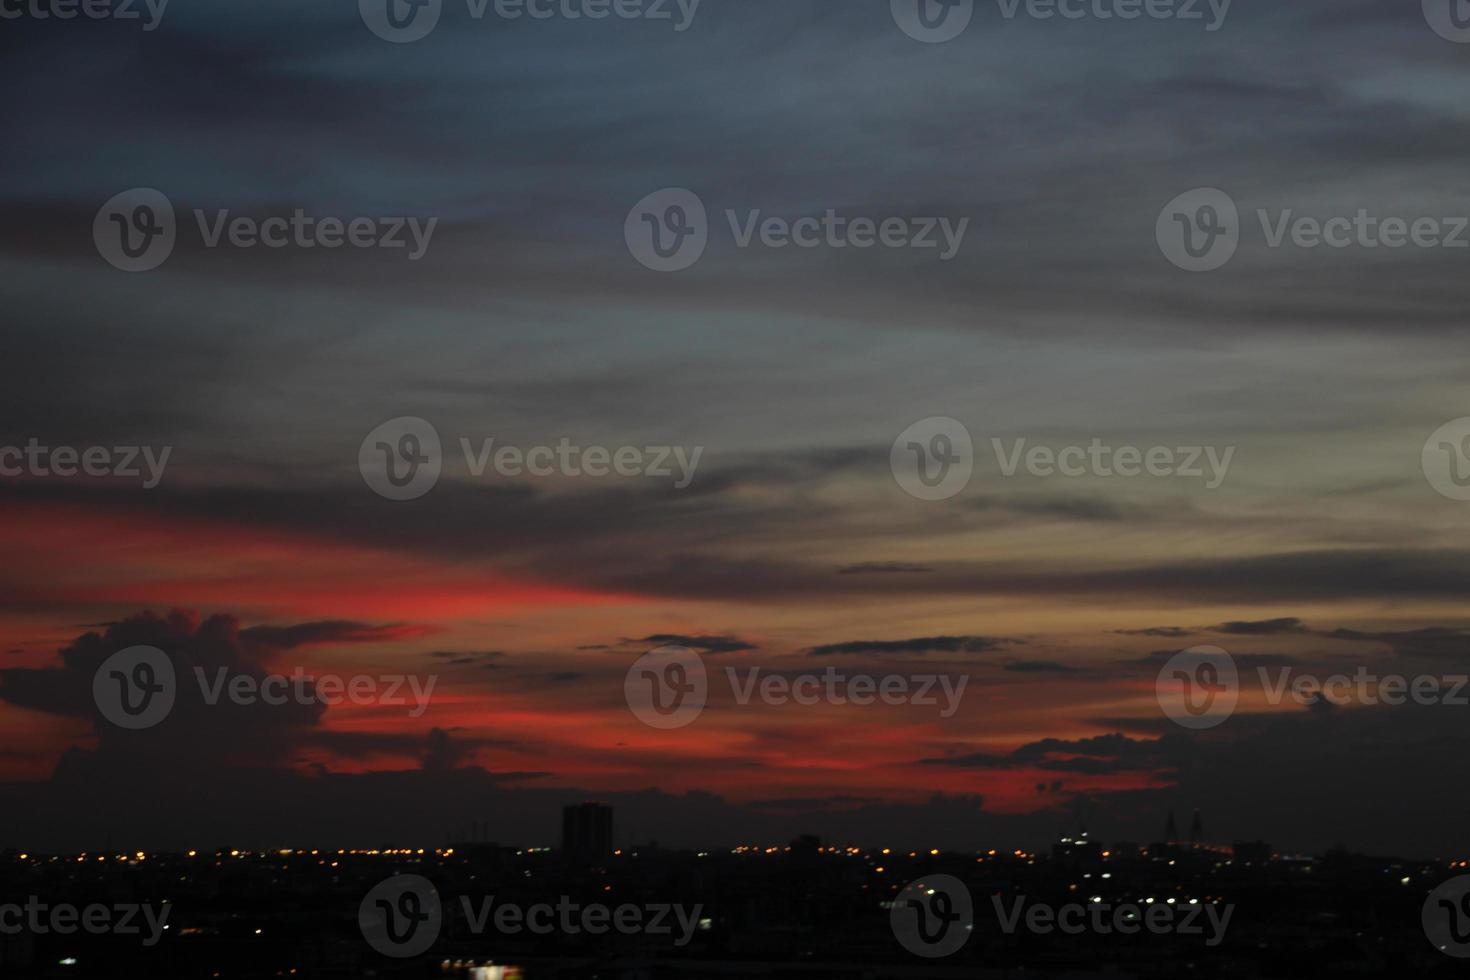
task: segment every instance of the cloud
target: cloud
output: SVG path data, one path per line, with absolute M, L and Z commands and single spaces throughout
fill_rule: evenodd
M 1207 631 L 1232 635 L 1275 635 L 1310 632 L 1299 618 L 1293 616 L 1255 621 L 1232 621 L 1209 627 L 1201 628 Z
M 1023 644 L 1027 641 L 1012 638 L 976 636 L 934 636 L 895 640 L 878 640 L 850 641 L 813 647 L 805 651 L 811 656 L 915 654 L 942 653 L 987 653 L 1013 645 Z
M 1245 668 L 1294 666 L 1301 658 L 1282 654 L 1262 653 L 1244 653 L 1232 652 L 1231 657 L 1238 667 Z M 1154 650 L 1143 656 L 1115 661 L 1118 666 L 1136 666 L 1151 669 L 1156 669 L 1161 667 L 1182 650 L 1179 649 Z
M 500 662 L 507 658 L 508 654 L 500 651 L 467 652 L 447 651 L 436 651 L 429 654 L 431 658 L 445 661 L 450 666 L 477 666 L 483 669 L 501 669 L 506 665 Z
M 636 640 L 625 640 L 624 643 L 634 643 L 651 646 L 680 646 L 701 652 L 715 654 L 747 651 L 757 649 L 756 645 L 733 635 L 696 635 L 674 634 L 655 634 Z
M 1155 627 L 1139 629 L 1120 629 L 1112 632 L 1120 635 L 1143 636 L 1171 638 L 1180 638 L 1194 635 L 1195 631 L 1181 627 L 1174 627 Z
M 248 641 L 236 618 L 225 615 L 202 616 L 192 611 L 175 610 L 163 616 L 148 611 L 109 625 L 104 632 L 87 632 L 59 651 L 60 667 L 0 669 L 0 700 L 22 708 L 91 720 L 100 755 L 110 759 L 124 757 L 165 767 L 232 760 L 238 763 L 280 763 L 290 758 L 303 736 L 319 724 L 326 708 L 320 701 L 305 703 L 290 699 L 277 706 L 258 699 L 247 704 L 225 696 L 209 704 L 197 678 L 210 685 L 223 678 L 246 677 L 258 684 L 270 673 L 270 660 L 308 638 L 343 634 L 343 630 L 281 628 L 257 633 Z M 93 677 L 104 661 L 116 652 L 134 646 L 151 646 L 163 651 L 172 662 L 177 679 L 175 704 L 166 719 L 151 729 L 127 732 L 105 721 L 92 697 Z M 362 636 L 361 629 L 344 632 Z
M 399 623 L 382 625 L 373 625 L 348 621 L 325 621 L 296 624 L 288 626 L 257 626 L 241 629 L 238 634 L 241 640 L 271 650 L 280 651 L 312 646 L 383 642 L 421 637 L 436 632 L 436 628 L 424 625 Z
M 1379 643 L 1388 646 L 1397 656 L 1408 659 L 1470 662 L 1470 629 L 1458 627 L 1426 627 L 1421 629 L 1398 631 L 1365 631 L 1349 629 L 1338 629 L 1317 634 L 1325 637 L 1346 641 Z
M 1052 661 L 1014 661 L 1004 664 L 1002 669 L 1008 672 L 1031 674 L 1076 674 L 1087 673 L 1084 668 L 1067 665 Z
M 1187 739 L 1171 732 L 1153 740 L 1140 740 L 1116 733 L 1074 740 L 1049 738 L 1027 743 L 1008 753 L 974 752 L 920 759 L 917 764 L 924 765 L 989 770 L 1037 769 L 1088 775 L 1103 775 L 1129 771 L 1146 772 L 1168 769 L 1178 764 L 1187 754 Z
M 900 562 L 868 562 L 847 566 L 839 569 L 838 574 L 848 575 L 869 574 L 911 574 L 928 572 L 931 568 L 919 564 Z

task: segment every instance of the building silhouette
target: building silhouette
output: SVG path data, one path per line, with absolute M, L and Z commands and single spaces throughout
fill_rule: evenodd
M 613 811 L 611 806 L 594 802 L 563 807 L 562 836 L 562 851 L 567 860 L 582 864 L 593 864 L 604 860 L 613 854 Z

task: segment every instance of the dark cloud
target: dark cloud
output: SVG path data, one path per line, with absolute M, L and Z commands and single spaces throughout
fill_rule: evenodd
M 435 628 L 416 624 L 395 624 L 375 625 L 346 621 L 323 621 L 281 626 L 257 626 L 240 629 L 239 636 L 242 641 L 272 650 L 289 650 L 309 646 L 381 642 L 419 637 L 436 632 Z
M 623 642 L 656 647 L 672 645 L 685 647 L 701 652 L 715 654 L 747 651 L 757 649 L 756 645 L 733 635 L 707 635 L 655 634 L 636 640 Z
M 1059 674 L 1066 675 L 1087 673 L 1084 668 L 1063 664 L 1052 661 L 1014 661 L 1003 664 L 1003 670 L 1009 672 L 1031 674 Z
M 1156 771 L 1169 769 L 1178 764 L 1187 754 L 1187 739 L 1176 733 L 1167 733 L 1155 740 L 1134 739 L 1122 734 L 1112 734 L 1074 740 L 1050 738 L 1028 743 L 1009 753 L 966 753 L 918 760 L 918 764 L 984 770 L 1008 770 L 1020 768 L 1032 768 L 1087 775 L 1102 775 L 1127 771 Z
M 810 656 L 915 654 L 942 653 L 986 653 L 1027 642 L 1014 638 L 975 636 L 934 636 L 895 640 L 850 641 L 813 647 L 806 651 Z
M 322 702 L 304 703 L 291 699 L 277 706 L 258 700 L 246 704 L 225 696 L 209 704 L 200 683 L 213 684 L 220 678 L 246 677 L 258 684 L 269 674 L 271 659 L 304 635 L 321 636 L 321 631 L 296 632 L 288 628 L 260 633 L 247 643 L 237 620 L 224 614 L 205 617 L 187 610 L 165 614 L 143 613 L 82 636 L 59 652 L 60 667 L 0 669 L 0 699 L 17 707 L 92 720 L 100 757 L 148 759 L 159 765 L 232 762 L 241 764 L 285 761 L 319 722 L 326 709 Z M 161 649 L 172 662 L 177 680 L 175 704 L 167 717 L 153 728 L 126 732 L 104 719 L 93 697 L 93 677 L 104 661 L 117 652 L 136 645 Z M 272 646 L 271 639 L 284 639 L 288 646 Z
M 468 666 L 472 665 L 487 669 L 501 669 L 506 665 L 501 662 L 509 656 L 505 652 L 499 651 L 468 652 L 446 651 L 436 651 L 429 654 L 431 658 L 445 661 L 450 666 Z
M 1390 648 L 1397 656 L 1407 659 L 1420 659 L 1436 661 L 1458 661 L 1463 664 L 1470 664 L 1470 629 L 1459 627 L 1426 627 L 1421 629 L 1398 631 L 1365 631 L 1349 629 L 1336 629 L 1319 635 L 1339 640 L 1381 644 Z
M 901 562 L 867 562 L 848 566 L 839 569 L 838 573 L 843 575 L 890 574 L 906 574 L 923 573 L 931 570 L 926 566 L 917 564 Z
M 1295 617 L 1285 617 L 1272 619 L 1255 621 L 1232 621 L 1201 629 L 1211 632 L 1233 635 L 1275 635 L 1310 632 L 1301 620 Z
M 1116 630 L 1114 632 L 1120 635 L 1178 638 L 1194 635 L 1194 630 L 1178 627 L 1150 627 L 1152 628 Z
M 1261 653 L 1245 653 L 1231 652 L 1231 656 L 1238 667 L 1252 669 L 1260 667 L 1287 667 L 1296 665 L 1301 658 L 1283 654 Z M 1154 650 L 1143 656 L 1114 662 L 1120 666 L 1156 669 L 1161 667 L 1181 651 L 1178 649 Z
M 881 802 L 878 798 L 846 795 L 836 795 L 829 797 L 796 797 L 785 799 L 757 800 L 746 804 L 753 809 L 775 811 L 815 811 L 877 804 Z

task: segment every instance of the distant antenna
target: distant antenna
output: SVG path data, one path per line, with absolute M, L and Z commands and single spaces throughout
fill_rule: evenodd
M 1168 814 L 1165 833 L 1165 843 L 1172 844 L 1177 843 L 1179 838 L 1175 816 L 1172 810 Z
M 1202 845 L 1203 839 L 1203 832 L 1202 819 L 1200 811 L 1197 807 L 1193 814 L 1190 835 L 1190 845 L 1194 848 L 1198 848 Z

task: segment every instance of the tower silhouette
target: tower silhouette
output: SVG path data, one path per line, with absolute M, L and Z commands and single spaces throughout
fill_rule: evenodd
M 1194 811 L 1191 825 L 1189 845 L 1193 848 L 1197 849 L 1203 844 L 1203 832 L 1202 819 L 1200 811 L 1197 807 Z
M 1168 815 L 1164 837 L 1164 842 L 1168 844 L 1173 844 L 1177 843 L 1179 838 L 1175 816 L 1173 811 L 1171 810 Z

